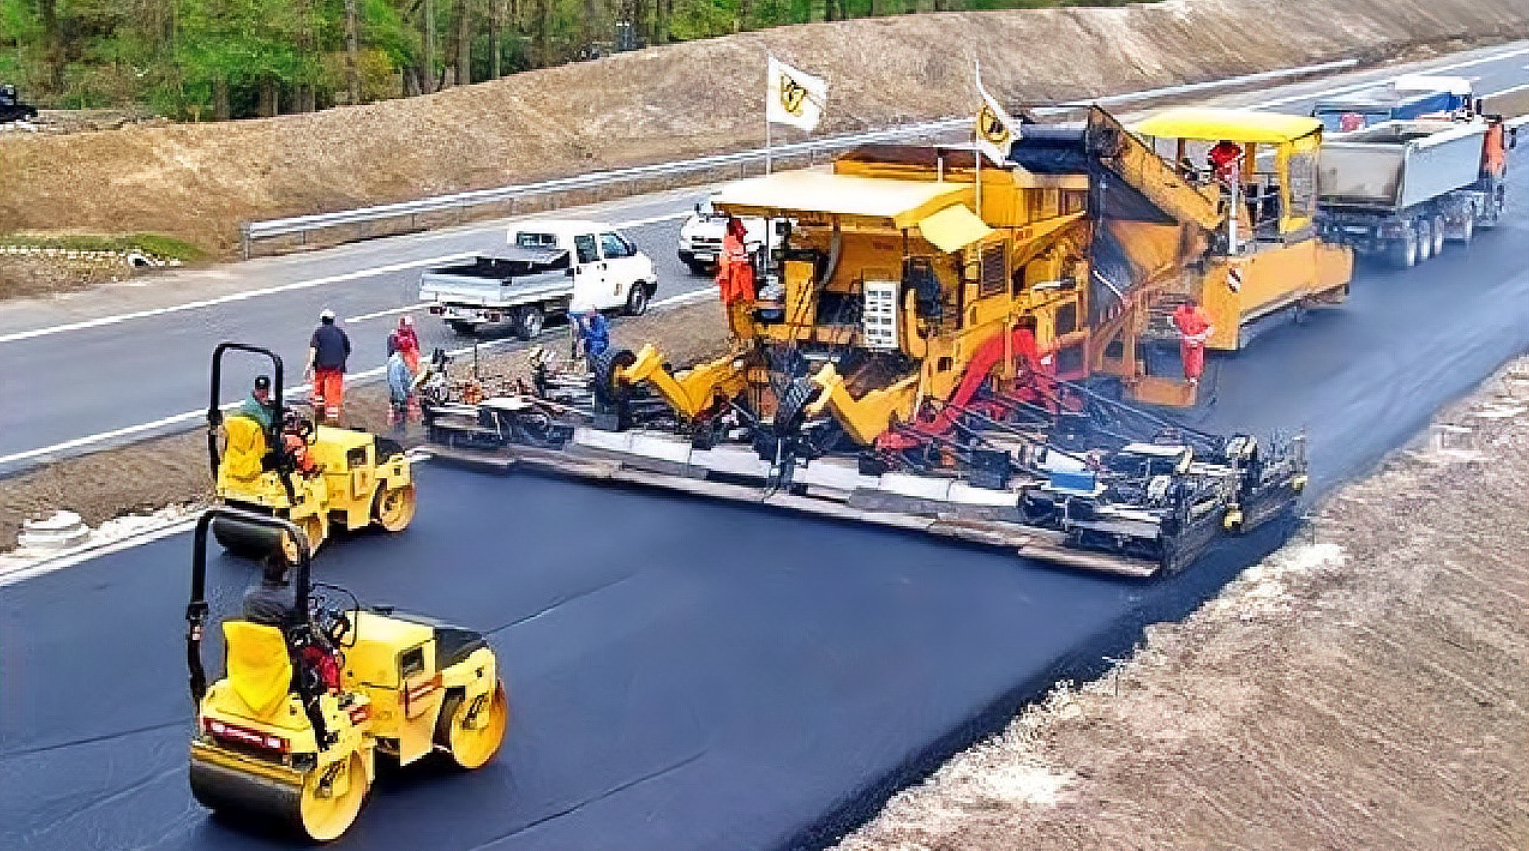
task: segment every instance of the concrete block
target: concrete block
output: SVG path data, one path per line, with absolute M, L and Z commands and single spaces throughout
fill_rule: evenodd
M 18 537 L 18 544 L 24 548 L 46 550 L 62 550 L 84 543 L 90 535 L 90 529 L 76 513 L 68 511 L 57 511 L 49 518 L 29 520 L 25 521 Z

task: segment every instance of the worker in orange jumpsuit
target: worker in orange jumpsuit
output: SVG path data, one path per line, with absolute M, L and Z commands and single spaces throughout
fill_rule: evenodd
M 1203 372 L 1205 355 L 1204 351 L 1205 343 L 1214 331 L 1209 315 L 1193 298 L 1187 300 L 1176 309 L 1172 315 L 1172 323 L 1181 335 L 1181 359 L 1185 378 L 1192 385 L 1197 385 Z
M 1242 147 L 1233 142 L 1228 140 L 1221 140 L 1208 153 L 1207 158 L 1216 178 L 1226 184 L 1232 184 L 1236 172 L 1238 162 L 1243 156 Z
M 754 270 L 746 246 L 746 230 L 741 220 L 735 217 L 730 217 L 727 224 L 718 265 L 716 280 L 723 303 L 730 307 L 739 302 L 751 302 L 755 300 Z

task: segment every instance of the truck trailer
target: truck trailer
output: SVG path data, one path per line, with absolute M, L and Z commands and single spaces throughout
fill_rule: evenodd
M 1389 121 L 1327 142 L 1322 148 L 1319 178 L 1318 232 L 1326 242 L 1351 246 L 1363 254 L 1384 256 L 1394 266 L 1407 268 L 1441 253 L 1447 239 L 1469 244 L 1478 229 L 1497 225 L 1505 204 L 1506 152 L 1511 143 L 1501 118 L 1481 115 L 1470 121 L 1429 120 Z

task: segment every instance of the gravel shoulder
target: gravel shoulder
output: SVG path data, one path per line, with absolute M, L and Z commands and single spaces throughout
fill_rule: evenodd
M 1237 580 L 1184 622 L 1150 627 L 1144 647 L 1111 673 L 1082 687 L 1065 684 L 1014 720 L 1004 732 L 954 757 L 925 782 L 894 797 L 879 816 L 843 841 L 838 851 L 1030 849 L 1521 849 L 1529 847 L 1529 543 L 1529 411 L 1507 419 L 1481 419 L 1475 412 L 1529 398 L 1529 362 L 1521 362 L 1438 419 L 1473 427 L 1479 462 L 1465 463 L 1401 451 L 1378 472 L 1327 499 L 1304 534 Z

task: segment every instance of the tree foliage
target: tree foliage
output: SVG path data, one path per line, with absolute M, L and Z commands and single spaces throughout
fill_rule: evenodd
M 203 120 L 306 111 L 352 101 L 355 92 L 364 101 L 415 94 L 535 68 L 589 59 L 621 50 L 795 23 L 919 12 L 1060 5 L 1118 5 L 1121 0 L 679 0 L 0 0 L 0 80 L 18 83 L 29 102 L 59 109 L 147 104 L 160 113 L 182 119 Z

